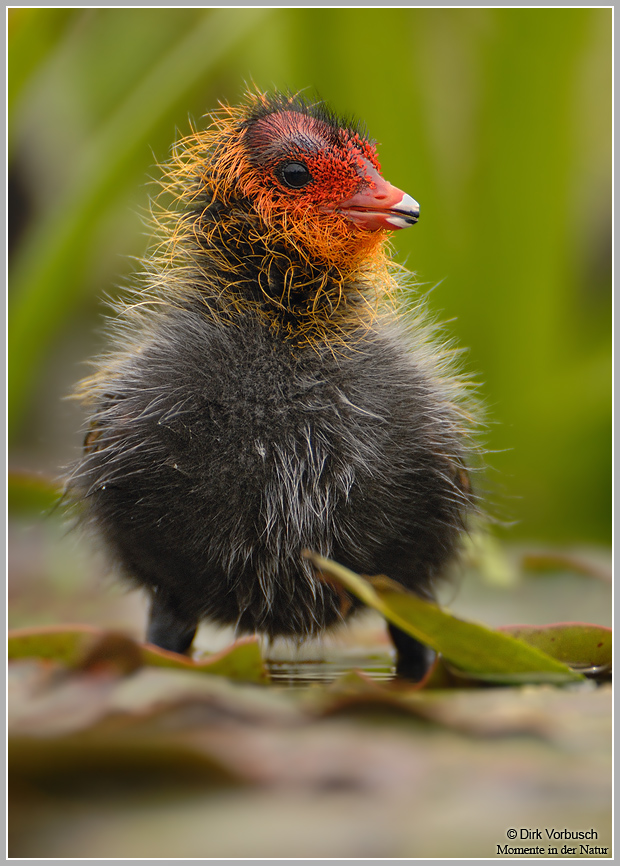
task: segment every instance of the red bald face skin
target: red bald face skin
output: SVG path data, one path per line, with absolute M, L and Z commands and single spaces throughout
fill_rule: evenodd
M 337 214 L 344 218 L 352 231 L 372 232 L 404 228 L 417 222 L 420 208 L 413 198 L 383 179 L 375 147 L 358 134 L 345 129 L 336 129 L 323 121 L 303 113 L 283 110 L 272 113 L 256 121 L 247 128 L 245 147 L 254 171 L 270 194 L 270 198 L 274 206 L 306 218 L 319 214 Z M 248 194 L 255 193 L 255 184 L 249 184 Z

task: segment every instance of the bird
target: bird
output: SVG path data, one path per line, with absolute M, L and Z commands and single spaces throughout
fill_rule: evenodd
M 109 347 L 74 391 L 86 412 L 84 448 L 68 475 L 65 488 L 82 524 L 94 530 L 127 580 L 146 590 L 150 601 L 147 641 L 164 649 L 187 654 L 201 621 L 234 627 L 237 633 L 307 640 L 339 626 L 359 610 L 361 603 L 321 577 L 303 552 L 309 550 L 365 575 L 385 574 L 422 598 L 435 599 L 437 584 L 457 555 L 478 501 L 469 479 L 475 459 L 474 422 L 468 386 L 454 365 L 454 351 L 436 336 L 430 317 L 409 300 L 408 272 L 392 260 L 388 235 L 418 223 L 420 208 L 415 199 L 383 178 L 376 144 L 357 120 L 336 114 L 323 100 L 292 92 L 264 92 L 254 87 L 235 105 L 221 103 L 203 126 L 177 141 L 163 167 L 151 214 L 155 239 L 133 286 L 110 319 Z M 388 626 L 397 654 L 397 673 L 421 680 L 434 654 L 395 626 Z

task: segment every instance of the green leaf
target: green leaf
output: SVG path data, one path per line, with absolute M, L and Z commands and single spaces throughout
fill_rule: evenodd
M 390 622 L 408 634 L 441 653 L 448 662 L 465 672 L 475 674 L 476 678 L 497 682 L 519 683 L 524 682 L 550 682 L 557 683 L 582 679 L 580 675 L 573 672 L 569 667 L 540 650 L 506 634 L 490 630 L 484 626 L 462 620 L 441 609 L 436 605 L 418 598 L 387 578 L 374 578 L 372 583 L 338 564 L 307 551 L 307 556 L 319 571 L 338 582 L 367 605 L 377 610 Z
M 567 571 L 602 580 L 612 583 L 612 569 L 610 564 L 602 563 L 589 557 L 577 555 L 571 552 L 557 551 L 529 552 L 523 555 L 521 563 L 523 569 L 532 572 L 548 572 Z
M 574 623 L 570 622 L 535 626 L 522 625 L 504 626 L 500 631 L 536 647 L 550 656 L 573 667 L 593 668 L 612 666 L 612 630 L 607 627 L 585 623 Z
M 269 677 L 264 666 L 258 641 L 254 636 L 237 640 L 233 645 L 218 653 L 196 660 L 150 645 L 145 645 L 142 649 L 144 664 L 156 667 L 163 667 L 197 671 L 249 682 L 267 682 Z
M 32 629 L 19 629 L 8 633 L 8 660 L 31 658 L 44 659 L 57 662 L 70 667 L 81 667 L 89 670 L 101 665 L 112 666 L 121 672 L 128 672 L 142 665 L 196 671 L 248 682 L 264 682 L 269 679 L 261 655 L 259 643 L 256 638 L 243 638 L 223 651 L 197 660 L 158 648 L 149 644 L 141 645 L 127 637 L 86 625 L 72 626 L 54 626 Z
M 16 629 L 9 632 L 8 637 L 8 660 L 27 658 L 44 659 L 57 662 L 71 667 L 77 665 L 83 656 L 84 650 L 88 643 L 102 634 L 101 630 L 91 626 L 48 626 L 50 627 Z

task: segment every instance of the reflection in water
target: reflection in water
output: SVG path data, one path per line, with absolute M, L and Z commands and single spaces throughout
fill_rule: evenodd
M 355 655 L 345 652 L 340 654 L 333 651 L 321 659 L 266 659 L 266 664 L 274 685 L 286 688 L 301 688 L 312 685 L 329 683 L 351 671 L 357 670 L 376 681 L 383 682 L 391 680 L 396 673 L 390 652 L 366 654 L 360 653 Z

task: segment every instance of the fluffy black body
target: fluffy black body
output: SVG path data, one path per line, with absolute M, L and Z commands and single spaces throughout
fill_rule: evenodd
M 379 335 L 339 346 L 338 354 L 307 349 L 296 354 L 251 317 L 236 328 L 221 328 L 206 320 L 201 310 L 186 310 L 161 323 L 161 332 L 118 376 L 92 419 L 98 429 L 97 450 L 86 456 L 72 485 L 79 485 L 91 512 L 130 575 L 167 598 L 178 616 L 189 621 L 206 618 L 273 635 L 309 635 L 338 620 L 339 599 L 316 579 L 299 552 L 306 547 L 364 574 L 384 573 L 414 590 L 427 594 L 437 573 L 454 552 L 462 522 L 463 497 L 458 495 L 456 471 L 461 464 L 459 446 L 437 393 L 394 339 Z
M 413 349 L 389 320 L 340 325 L 337 342 L 284 339 L 273 318 L 252 307 L 221 313 L 222 256 L 211 281 L 205 266 L 192 279 L 201 289 L 146 316 L 134 348 L 117 354 L 108 369 L 105 364 L 89 389 L 89 428 L 84 455 L 68 481 L 69 494 L 83 505 L 85 518 L 95 525 L 127 576 L 150 591 L 153 601 L 149 639 L 168 648 L 183 652 L 190 644 L 197 624 L 204 619 L 271 636 L 308 637 L 342 621 L 357 605 L 319 578 L 301 552 L 307 548 L 363 574 L 386 574 L 420 595 L 432 597 L 434 581 L 454 555 L 472 502 L 465 467 L 468 460 L 461 413 L 428 359 L 428 348 Z M 241 296 L 264 298 L 259 270 L 236 278 L 236 290 Z M 283 263 L 277 255 L 269 261 L 270 286 L 290 282 L 291 256 Z M 333 290 L 356 299 L 358 291 L 340 282 Z M 219 218 L 212 208 L 198 208 L 202 220 Z M 323 297 L 330 298 L 330 281 L 323 276 Z

